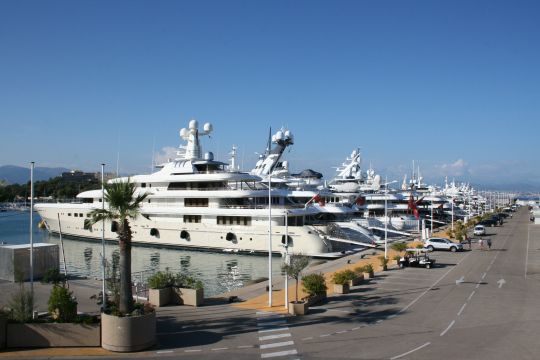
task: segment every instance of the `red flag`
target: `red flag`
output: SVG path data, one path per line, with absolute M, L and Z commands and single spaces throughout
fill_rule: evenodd
M 363 206 L 365 203 L 365 199 L 366 201 L 365 197 L 361 196 L 358 196 L 355 201 L 356 205 L 361 206 Z
M 417 208 L 416 207 L 413 209 L 413 213 L 416 219 L 419 219 L 419 213 Z

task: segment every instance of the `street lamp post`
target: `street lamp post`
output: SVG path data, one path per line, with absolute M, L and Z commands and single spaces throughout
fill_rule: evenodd
M 102 313 L 106 310 L 107 305 L 106 286 L 106 271 L 105 266 L 106 268 L 105 245 L 105 221 L 103 218 L 102 223 L 102 232 L 101 236 L 102 254 L 102 295 Z M 105 203 L 104 190 L 104 169 L 105 165 L 103 162 L 101 165 L 101 182 L 102 206 L 102 210 L 104 210 Z
M 285 214 L 285 241 L 284 245 L 285 251 L 285 263 L 289 265 L 288 252 L 289 239 L 288 230 L 288 211 L 286 211 Z M 288 276 L 285 272 L 285 309 L 289 310 L 288 291 Z
M 268 276 L 269 280 L 268 291 L 268 306 L 272 308 L 272 229 L 271 206 L 272 208 L 271 200 L 272 202 L 271 193 L 271 169 L 268 174 L 268 190 L 269 212 L 268 224 L 269 229 L 268 248 Z
M 385 178 L 385 251 L 384 256 L 386 260 L 388 258 L 387 254 L 388 250 L 387 243 L 387 228 L 389 219 L 388 218 L 387 204 L 388 188 L 387 189 L 388 185 L 387 176 Z
M 34 192 L 34 170 L 35 162 L 31 162 L 30 180 L 31 184 L 30 195 L 30 240 L 30 283 L 32 298 L 33 300 L 34 294 L 34 263 L 33 254 L 34 250 L 33 241 L 33 226 Z

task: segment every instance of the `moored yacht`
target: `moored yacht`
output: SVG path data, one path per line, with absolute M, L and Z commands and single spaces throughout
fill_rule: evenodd
M 365 248 L 366 244 L 359 241 L 348 229 L 342 231 L 338 223 L 315 221 L 321 213 L 317 206 L 307 206 L 291 194 L 291 189 L 276 187 L 269 188 L 259 174 L 244 173 L 215 160 L 211 152 L 203 154 L 199 138 L 213 132 L 213 125 L 206 123 L 200 132 L 197 121 L 191 120 L 189 127 L 180 130 L 180 137 L 188 143 L 179 149 L 177 158 L 162 165 L 159 171 L 146 175 L 137 175 L 129 178 L 136 186 L 136 195 L 143 193 L 148 195 L 140 211 L 140 216 L 131 222 L 134 243 L 152 245 L 193 248 L 216 251 L 251 253 L 268 253 L 269 224 L 271 224 L 272 252 L 281 253 L 287 244 L 289 253 L 303 254 L 315 257 L 339 257 L 348 252 Z M 79 203 L 44 203 L 34 205 L 50 232 L 76 237 L 101 240 L 102 224 L 98 223 L 91 227 L 84 225 L 91 211 L 102 206 L 102 190 L 90 190 L 77 195 Z M 115 241 L 114 223 L 105 222 L 105 239 Z M 109 181 L 129 181 L 126 177 Z M 284 138 L 274 139 L 279 144 Z

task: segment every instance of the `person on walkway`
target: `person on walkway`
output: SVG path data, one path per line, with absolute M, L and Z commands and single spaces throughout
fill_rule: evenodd
M 484 250 L 484 246 L 483 239 L 480 238 L 478 241 L 480 249 L 480 250 Z
M 464 236 L 466 236 L 466 240 L 469 246 L 469 250 L 472 250 L 472 242 L 471 238 L 467 235 Z
M 487 241 L 488 248 L 490 251 L 492 243 L 490 238 L 488 238 Z

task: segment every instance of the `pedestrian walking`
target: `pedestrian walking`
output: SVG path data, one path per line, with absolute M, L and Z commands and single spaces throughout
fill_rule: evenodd
M 483 250 L 484 250 L 484 246 L 483 239 L 479 239 L 478 241 L 480 249 Z
M 472 241 L 470 237 L 466 235 L 466 240 L 469 246 L 469 250 L 472 250 Z
M 490 238 L 487 239 L 487 244 L 490 251 L 492 243 Z

